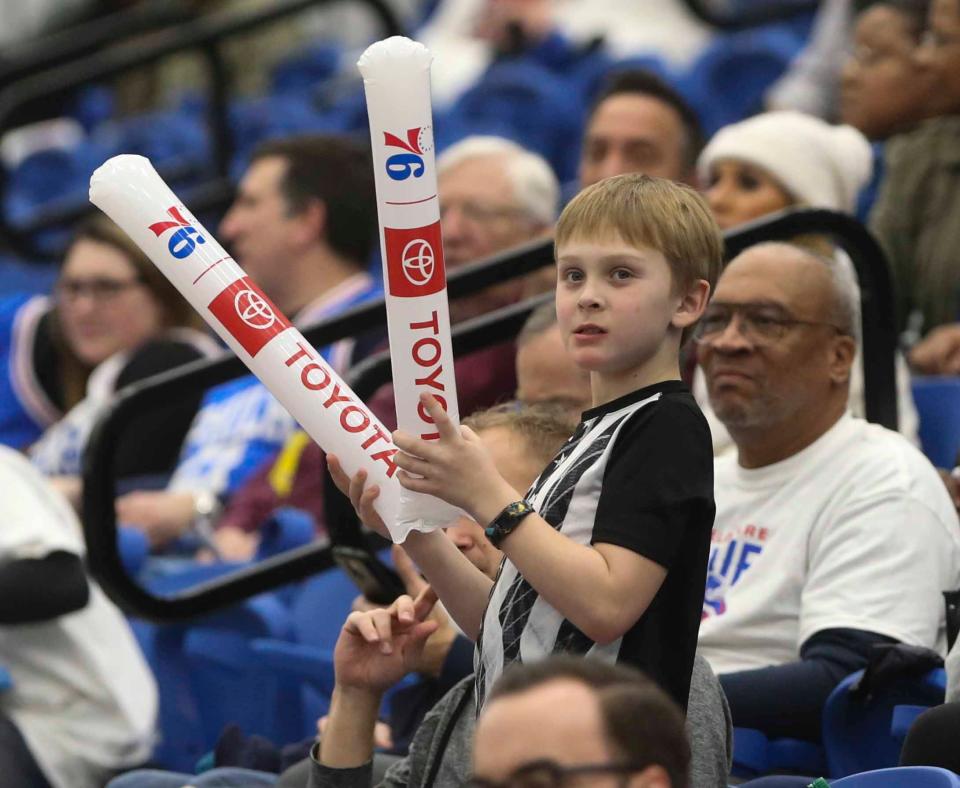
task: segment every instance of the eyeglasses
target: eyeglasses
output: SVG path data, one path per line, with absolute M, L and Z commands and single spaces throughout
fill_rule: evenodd
M 735 315 L 739 315 L 739 333 L 754 346 L 766 346 L 782 340 L 790 329 L 799 326 L 826 326 L 841 334 L 847 334 L 845 330 L 826 321 L 809 321 L 791 317 L 780 308 L 761 304 L 750 304 L 734 305 L 716 304 L 710 306 L 700 320 L 695 329 L 693 339 L 699 344 L 710 344 L 725 332 Z
M 463 788 L 565 788 L 571 781 L 584 776 L 617 775 L 628 775 L 645 769 L 649 764 L 616 763 L 590 764 L 564 767 L 551 760 L 539 760 L 524 765 L 515 770 L 504 781 L 495 781 L 477 777 L 470 777 Z
M 120 294 L 129 289 L 140 285 L 144 282 L 140 277 L 124 280 L 101 277 L 83 280 L 62 278 L 55 284 L 55 294 L 63 301 L 75 300 L 84 295 L 89 296 L 91 300 L 97 303 L 103 303 L 117 298 Z
M 526 212 L 515 206 L 502 206 L 486 205 L 473 201 L 467 200 L 454 202 L 449 201 L 441 202 L 440 209 L 441 222 L 445 215 L 453 208 L 458 209 L 464 219 L 472 223 L 486 225 L 507 219 L 519 219 L 526 218 Z

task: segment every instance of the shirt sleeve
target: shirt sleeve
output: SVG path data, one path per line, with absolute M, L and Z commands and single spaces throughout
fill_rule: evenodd
M 798 646 L 821 630 L 843 628 L 871 631 L 908 644 L 930 647 L 937 643 L 944 608 L 941 593 L 949 583 L 955 549 L 937 515 L 921 501 L 901 493 L 892 492 L 881 498 L 872 497 L 850 500 L 834 516 L 823 518 L 828 524 L 811 535 L 807 554 L 808 572 L 801 598 Z
M 708 528 L 712 525 L 714 509 L 713 490 L 713 468 L 710 433 L 703 416 L 693 403 L 663 399 L 654 405 L 645 407 L 632 416 L 619 432 L 608 463 L 598 504 L 592 542 L 614 544 L 634 551 L 669 570 L 691 528 Z

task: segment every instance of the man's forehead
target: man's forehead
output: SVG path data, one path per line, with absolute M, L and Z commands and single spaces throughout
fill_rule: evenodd
M 677 111 L 671 106 L 657 97 L 638 93 L 623 93 L 613 95 L 603 100 L 597 107 L 590 119 L 586 135 L 588 139 L 600 136 L 606 136 L 615 131 L 618 137 L 640 140 L 649 139 L 657 131 L 666 129 L 677 130 L 683 123 Z
M 252 162 L 241 180 L 240 187 L 244 192 L 262 194 L 279 190 L 280 182 L 288 166 L 288 162 L 280 156 L 266 156 Z
M 714 299 L 715 303 L 757 303 L 776 304 L 788 309 L 813 306 L 828 301 L 830 280 L 826 266 L 798 250 L 783 246 L 776 246 L 769 248 L 748 250 L 733 260 L 722 273 L 717 285 Z

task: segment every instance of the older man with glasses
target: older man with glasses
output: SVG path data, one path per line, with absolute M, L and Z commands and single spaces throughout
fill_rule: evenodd
M 902 643 L 944 651 L 942 592 L 960 585 L 960 536 L 956 512 L 933 467 L 920 452 L 897 433 L 849 416 L 846 408 L 858 310 L 857 291 L 847 267 L 798 246 L 774 242 L 750 248 L 728 264 L 695 336 L 712 406 L 732 436 L 738 451 L 715 461 L 716 511 L 698 649 L 720 676 L 737 726 L 758 728 L 772 735 L 818 740 L 822 704 L 841 678 L 865 666 L 873 645 Z

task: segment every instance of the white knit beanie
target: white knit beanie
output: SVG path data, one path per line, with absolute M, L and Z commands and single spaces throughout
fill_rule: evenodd
M 815 117 L 794 111 L 777 111 L 762 114 L 720 129 L 703 150 L 698 161 L 698 171 L 703 185 L 708 183 L 712 167 L 718 160 L 733 159 L 752 164 L 764 170 L 783 186 L 796 201 L 810 207 L 830 209 L 850 213 L 855 211 L 859 192 L 871 178 L 873 167 L 872 152 L 869 142 L 859 131 L 848 125 L 831 125 Z

